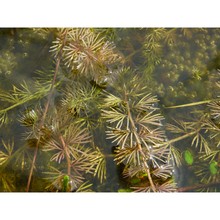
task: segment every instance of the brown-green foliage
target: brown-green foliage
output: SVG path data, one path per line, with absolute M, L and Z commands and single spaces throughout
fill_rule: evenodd
M 170 148 L 166 143 L 166 137 L 162 125 L 163 118 L 156 106 L 158 101 L 156 97 L 148 93 L 146 88 L 139 77 L 127 69 L 122 69 L 122 71 L 118 73 L 117 83 L 113 84 L 112 87 L 113 93 L 104 92 L 104 101 L 102 105 L 102 117 L 106 120 L 107 126 L 107 138 L 112 140 L 112 141 L 117 147 L 115 151 L 115 161 L 119 164 L 124 164 L 124 168 L 123 172 L 124 176 L 130 178 L 144 176 L 144 180 L 132 187 L 138 191 L 175 191 L 175 184 L 170 179 L 172 175 L 172 165 Z M 124 80 L 127 76 L 129 80 Z
M 0 96 L 0 127 L 3 139 L 0 146 L 0 191 L 73 191 L 77 192 L 98 190 L 94 185 L 107 185 L 112 177 L 107 163 L 115 162 L 120 171 L 118 175 L 123 183 L 117 191 L 158 192 L 172 192 L 178 190 L 175 181 L 175 170 L 186 166 L 196 177 L 196 183 L 201 184 L 202 190 L 210 191 L 219 190 L 216 184 L 220 181 L 219 172 L 220 120 L 219 81 L 218 63 L 219 29 L 201 29 L 151 28 L 143 29 L 69 28 L 14 30 L 10 33 L 10 40 L 4 40 L 6 46 L 1 50 L 2 57 L 0 64 Z M 19 74 L 25 70 L 18 65 L 28 58 L 36 59 L 30 49 L 31 41 L 46 42 L 42 50 L 48 56 L 41 70 L 37 69 L 28 73 L 34 77 L 17 77 L 16 68 L 20 70 Z M 188 115 L 181 120 L 175 109 L 188 108 Z M 14 47 L 22 47 L 22 59 L 17 58 L 19 53 L 13 53 Z M 173 112 L 174 121 L 169 121 L 169 111 Z M 37 50 L 37 57 L 43 57 L 41 51 Z M 169 106 L 171 108 L 161 108 L 161 103 Z M 182 100 L 184 105 L 176 107 Z M 28 41 L 25 34 L 32 38 Z M 201 107 L 208 103 L 205 110 Z M 111 148 L 115 150 L 110 154 Z
M 92 176 L 97 176 L 102 183 L 106 177 L 105 158 L 100 149 L 94 144 L 91 132 L 94 128 L 93 117 L 97 109 L 95 100 L 100 92 L 99 86 L 89 84 L 89 81 L 104 82 L 112 66 L 122 58 L 115 51 L 114 44 L 105 39 L 100 33 L 96 33 L 91 29 L 84 29 L 77 28 L 73 29 L 44 29 L 35 31 L 37 35 L 44 36 L 52 33 L 57 37 L 50 49 L 55 54 L 55 69 L 49 74 L 45 71 L 37 71 L 42 77 L 35 80 L 35 87 L 30 87 L 25 81 L 18 86 L 13 86 L 13 92 L 1 92 L 1 100 L 8 104 L 0 110 L 1 116 L 1 125 L 5 125 L 9 120 L 8 113 L 12 110 L 39 99 L 41 103 L 35 107 L 31 106 L 21 112 L 18 121 L 25 127 L 24 132 L 25 146 L 22 148 L 27 155 L 20 158 L 25 159 L 31 155 L 28 149 L 35 150 L 34 156 L 32 162 L 26 161 L 30 170 L 27 190 L 29 191 L 31 181 L 35 176 L 35 171 L 39 172 L 38 164 L 41 159 L 43 167 L 41 176 L 46 179 L 46 189 L 54 191 L 61 190 L 64 183 L 64 179 L 70 182 L 71 187 L 65 187 L 65 190 L 71 191 L 73 190 L 78 191 L 87 190 L 86 182 L 88 181 L 84 178 L 92 179 Z M 1 164 L 6 163 L 12 152 L 1 151 Z M 21 147 L 19 147 L 15 150 L 15 154 L 20 155 Z M 60 67 L 64 65 L 65 67 L 63 72 Z M 35 190 L 33 182 L 31 190 Z M 4 184 L 3 188 L 10 189 Z M 18 163 L 12 159 L 11 163 Z M 47 175 L 52 176 L 53 176 L 48 179 Z M 4 146 L 8 146 L 3 142 Z

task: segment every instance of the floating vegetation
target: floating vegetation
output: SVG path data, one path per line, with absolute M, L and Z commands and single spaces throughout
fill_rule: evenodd
M 192 154 L 189 150 L 185 150 L 187 151 L 184 151 L 184 158 L 186 162 L 188 165 L 192 165 L 194 161 L 194 159 Z
M 219 37 L 220 29 L 190 28 L 153 28 L 146 33 L 144 53 L 147 60 L 147 72 L 153 74 L 158 80 L 164 89 L 164 100 L 166 105 L 185 104 L 184 100 L 189 99 L 193 102 L 211 98 L 212 91 L 212 86 L 207 86 L 209 76 L 212 71 L 219 68 L 219 64 L 217 60 L 219 55 L 219 44 L 220 40 Z M 170 103 L 171 97 L 174 102 Z M 206 86 L 202 86 L 204 83 Z
M 132 29 L 102 28 L 46 28 L 22 29 L 0 29 L 0 39 L 2 47 L 0 53 L 0 139 L 0 191 L 15 192 L 93 192 L 103 191 L 128 192 L 166 192 L 189 191 L 220 191 L 220 176 L 219 168 L 220 160 L 220 98 L 219 93 L 220 83 L 219 64 L 220 30 L 215 28 L 136 28 Z
M 209 169 L 212 175 L 216 175 L 218 171 L 218 162 L 214 161 L 213 160 L 209 166 Z

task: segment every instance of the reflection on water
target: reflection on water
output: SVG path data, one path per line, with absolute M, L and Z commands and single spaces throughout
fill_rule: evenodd
M 0 145 L 0 191 L 7 191 L 31 191 L 88 191 L 92 190 L 104 192 L 131 191 L 136 187 L 143 188 L 148 182 L 150 174 L 146 172 L 148 166 L 159 170 L 163 166 L 172 165 L 172 169 L 165 176 L 161 175 L 154 170 L 150 173 L 155 180 L 155 186 L 159 188 L 168 180 L 173 179 L 182 191 L 219 191 L 220 131 L 219 76 L 220 58 L 220 29 L 180 28 L 152 28 L 96 29 L 88 30 L 78 29 L 74 32 L 52 29 L 15 29 L 0 29 L 0 137 L 2 141 Z M 143 91 L 157 96 L 158 103 L 139 105 L 139 112 L 135 119 L 135 109 L 131 109 L 127 119 L 119 121 L 126 102 L 122 103 L 114 97 L 121 97 L 121 91 L 125 90 L 126 86 L 134 92 L 126 103 L 133 108 L 139 96 L 134 93 L 141 82 L 134 80 L 137 75 L 145 87 Z M 126 156 L 123 152 L 133 140 L 137 139 L 134 145 L 139 146 L 137 134 L 144 139 L 148 150 L 143 151 L 149 163 L 139 170 L 126 162 L 130 160 L 139 165 L 142 163 L 130 156 L 122 160 Z M 141 127 L 136 127 L 136 134 L 131 124 L 140 121 L 145 109 L 152 112 L 152 119 L 155 111 L 161 114 L 165 119 L 159 119 L 160 125 L 154 121 L 149 122 L 148 134 Z M 151 161 L 151 146 L 165 146 L 167 142 L 172 153 L 172 158 L 160 152 L 161 158 Z M 129 125 L 134 131 L 134 138 L 130 134 L 118 135 L 114 143 L 109 135 L 110 131 L 115 139 L 116 132 L 128 130 Z M 132 75 L 120 74 L 121 69 L 129 67 L 132 71 L 122 71 L 135 73 Z M 111 118 L 112 110 L 119 116 L 115 120 Z M 104 90 L 113 96 L 103 96 Z M 115 130 L 111 127 L 119 119 Z M 118 105 L 122 105 L 118 114 L 117 110 Z M 110 110 L 103 100 L 111 106 Z M 122 150 L 117 158 L 118 149 Z M 125 120 L 131 121 L 127 125 Z M 165 138 L 161 132 L 165 132 Z M 117 165 L 120 160 L 124 161 Z

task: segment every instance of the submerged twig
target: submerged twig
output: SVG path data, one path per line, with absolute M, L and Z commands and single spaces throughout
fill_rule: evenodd
M 41 129 L 43 127 L 45 120 L 49 107 L 52 96 L 55 83 L 59 68 L 61 59 L 62 57 L 62 51 L 65 44 L 66 36 L 67 32 L 65 32 L 63 43 L 63 44 L 59 52 L 56 64 L 54 75 L 51 85 L 50 92 L 49 90 L 48 100 L 45 105 L 45 108 L 39 128 Z M 35 163 L 37 156 L 39 146 L 40 142 L 40 136 L 37 141 L 35 150 L 33 160 L 32 162 L 30 171 L 27 184 L 26 192 L 28 192 L 30 188 L 31 178 L 32 180 L 33 171 Z
M 172 109 L 178 108 L 189 107 L 193 106 L 200 105 L 208 103 L 215 101 L 219 101 L 220 99 L 220 98 L 218 98 L 214 99 L 206 100 L 197 102 L 182 104 L 183 105 L 170 106 L 166 106 L 163 108 L 170 108 L 168 109 L 174 108 Z
M 126 104 L 128 115 L 129 120 L 130 120 L 132 128 L 132 130 L 134 133 L 137 143 L 139 150 L 143 157 L 143 158 L 147 158 L 146 157 L 142 149 L 141 145 L 141 141 L 137 132 L 136 131 L 136 127 L 133 119 L 131 113 L 128 101 L 126 99 Z M 153 191 L 156 192 L 156 189 L 151 176 L 149 168 L 146 162 L 147 161 L 143 161 L 143 164 L 145 169 L 147 173 L 147 176 L 148 178 Z

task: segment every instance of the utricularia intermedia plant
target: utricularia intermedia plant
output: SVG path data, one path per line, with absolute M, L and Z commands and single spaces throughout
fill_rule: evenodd
M 0 38 L 2 42 L 0 66 L 0 98 L 1 102 L 0 113 L 1 138 L 0 153 L 0 191 L 7 191 L 89 192 L 94 191 L 147 192 L 208 191 L 219 190 L 218 184 L 220 180 L 219 167 L 220 156 L 219 151 L 220 140 L 219 135 L 220 101 L 218 97 L 219 81 L 219 29 L 152 28 L 130 29 L 104 28 L 49 28 L 21 29 L 0 29 Z M 189 182 L 185 180 L 187 187 L 179 181 L 180 170 L 187 170 Z M 205 83 L 205 92 L 200 92 Z M 187 108 L 187 117 L 183 113 Z

